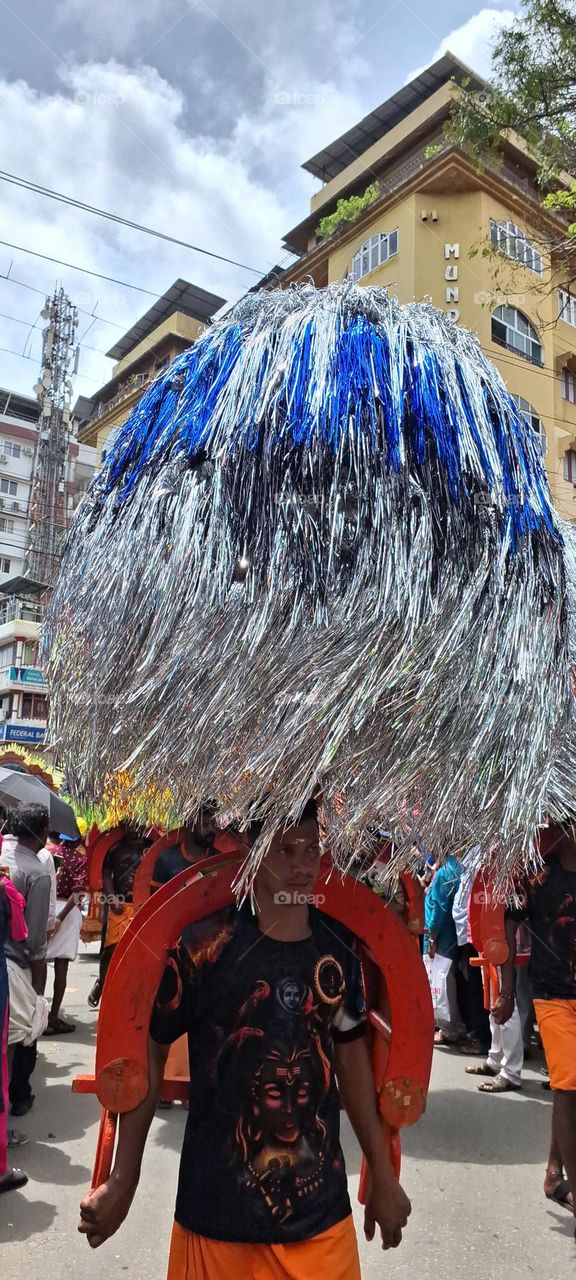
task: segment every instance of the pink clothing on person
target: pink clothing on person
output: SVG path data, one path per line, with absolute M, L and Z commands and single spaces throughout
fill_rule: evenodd
M 10 935 L 13 941 L 18 942 L 24 941 L 28 934 L 24 913 L 26 904 L 23 897 L 8 878 L 3 878 L 3 887 L 9 900 L 11 909 L 10 920 Z
M 9 1016 L 8 1001 L 2 1018 L 2 1024 L 0 1028 L 0 1179 L 6 1174 L 8 1169 L 7 1152 L 7 1118 L 9 1101 L 8 1086 L 8 1058 L 7 1054 L 8 1042 L 8 1030 Z
M 7 1155 L 7 1118 L 9 1101 L 8 1088 L 8 1061 L 7 1054 L 8 1040 L 9 1006 L 7 975 L 4 977 L 4 992 L 0 991 L 1 1000 L 0 1013 L 0 1179 L 6 1174 L 8 1168 Z M 0 880 L 1 890 L 8 900 L 9 908 L 8 933 L 14 941 L 21 942 L 26 939 L 28 932 L 24 916 L 25 900 L 9 879 L 3 876 Z

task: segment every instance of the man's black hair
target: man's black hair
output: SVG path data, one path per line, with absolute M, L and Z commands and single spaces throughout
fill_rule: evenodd
M 318 803 L 315 798 L 311 798 L 307 802 L 297 819 L 289 825 L 297 826 L 306 821 L 311 820 L 318 823 Z M 264 819 L 255 819 L 250 824 L 248 829 L 250 837 L 254 840 L 259 835 L 264 824 Z
M 7 831 L 18 838 L 25 838 L 31 836 L 42 838 L 48 835 L 49 812 L 45 806 L 33 803 L 7 810 L 6 823 Z

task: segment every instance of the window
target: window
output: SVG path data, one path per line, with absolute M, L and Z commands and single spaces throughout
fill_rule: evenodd
M 543 274 L 543 261 L 541 253 L 529 242 L 524 231 L 510 221 L 502 222 L 491 220 L 490 227 L 490 235 L 491 243 L 501 252 L 538 274 Z
M 0 572 L 7 574 L 10 572 L 11 564 L 10 558 L 2 557 L 0 559 Z
M 43 720 L 47 719 L 48 709 L 47 698 L 43 695 L 22 694 L 21 718 L 26 719 Z
M 33 641 L 24 642 L 23 659 L 23 666 L 33 666 L 36 664 L 38 653 L 38 643 Z
M 358 280 L 387 261 L 392 256 L 397 255 L 399 234 L 397 230 L 390 233 L 377 233 L 361 245 L 353 259 L 352 268 L 352 275 L 354 280 Z
M 9 519 L 5 518 L 0 518 L 0 532 L 8 533 L 10 534 L 14 532 L 14 520 Z
M 17 482 L 4 478 L 0 478 L 0 493 L 4 494 L 8 494 L 15 497 L 17 494 Z
M 561 373 L 562 397 L 571 403 L 576 404 L 576 374 L 565 367 Z
M 545 430 L 542 421 L 536 411 L 530 403 L 521 396 L 513 394 L 512 397 L 520 413 L 527 422 L 533 429 L 539 437 L 542 454 L 546 454 L 547 444 L 547 440 Z
M 499 345 L 509 348 L 533 364 L 542 365 L 542 347 L 536 330 L 522 313 L 515 308 L 500 305 L 492 314 L 492 340 Z
M 571 325 L 576 327 L 576 297 L 572 296 L 568 290 L 560 290 L 559 295 L 559 314 L 562 319 Z
M 101 462 L 105 461 L 109 453 L 113 448 L 117 440 L 122 429 L 120 425 L 119 427 L 113 428 L 111 430 L 105 439 L 101 452 Z
M 564 456 L 564 479 L 573 484 L 576 485 L 576 451 L 569 449 Z
M 22 448 L 20 444 L 4 440 L 1 447 L 0 452 L 9 457 L 17 459 L 21 458 Z

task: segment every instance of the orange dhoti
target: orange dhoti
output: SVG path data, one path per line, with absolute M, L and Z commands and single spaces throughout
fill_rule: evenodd
M 185 1079 L 189 1079 L 190 1070 L 189 1068 L 188 1035 L 183 1035 L 171 1044 L 165 1068 L 165 1077 L 174 1078 L 181 1077 Z
M 120 912 L 115 912 L 111 909 L 109 910 L 106 930 L 105 947 L 116 946 L 126 931 L 134 915 L 134 907 L 132 903 L 124 903 Z
M 352 1217 L 350 1216 L 322 1233 L 303 1242 L 271 1245 L 234 1243 L 212 1240 L 187 1231 L 174 1222 L 167 1280 L 361 1280 L 356 1237 Z

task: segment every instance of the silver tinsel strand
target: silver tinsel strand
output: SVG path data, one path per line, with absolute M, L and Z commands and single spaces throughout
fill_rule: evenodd
M 140 402 L 79 509 L 67 543 L 45 634 L 51 692 L 51 732 L 79 796 L 97 798 L 106 775 L 122 767 L 132 774 L 135 787 L 169 788 L 183 820 L 210 796 L 242 826 L 257 815 L 266 821 L 248 869 L 252 873 L 271 830 L 295 818 L 316 786 L 322 788 L 330 849 L 340 867 L 370 847 L 374 827 L 392 829 L 400 846 L 394 870 L 415 863 L 414 839 L 440 856 L 479 844 L 505 877 L 518 864 L 531 862 L 535 829 L 545 813 L 560 817 L 574 810 L 576 730 L 571 668 L 576 658 L 576 538 L 555 516 L 536 439 L 473 337 L 428 306 L 398 306 L 383 291 L 346 284 L 318 292 L 312 286 L 247 297 L 170 367 Z

